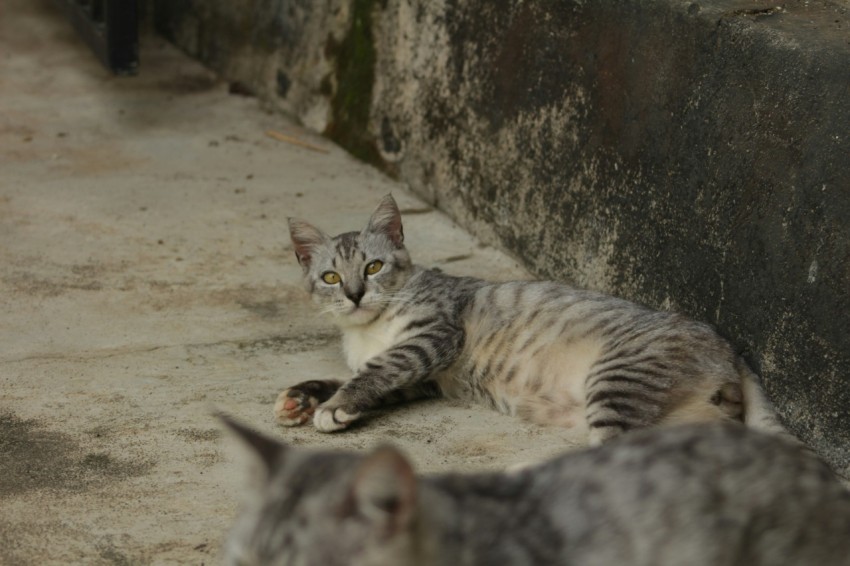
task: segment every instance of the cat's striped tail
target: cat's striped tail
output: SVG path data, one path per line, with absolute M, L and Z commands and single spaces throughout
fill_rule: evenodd
M 820 455 L 811 447 L 791 433 L 780 421 L 778 415 L 770 402 L 767 398 L 756 375 L 743 360 L 739 358 L 738 365 L 738 371 L 741 379 L 744 402 L 744 421 L 747 426 L 760 431 L 770 433 L 786 439 L 803 448 L 805 452 L 819 459 Z M 846 476 L 832 469 L 836 476 L 845 487 L 850 491 L 850 476 Z
M 777 434 L 801 443 L 781 422 L 774 408 L 766 396 L 757 376 L 743 359 L 739 359 L 736 366 L 741 380 L 744 404 L 744 421 L 747 426 L 760 431 Z

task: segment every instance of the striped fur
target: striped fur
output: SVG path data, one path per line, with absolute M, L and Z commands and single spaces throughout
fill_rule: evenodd
M 313 298 L 342 329 L 345 357 L 354 375 L 329 398 L 317 398 L 299 384 L 281 393 L 274 411 L 282 424 L 300 424 L 312 415 L 315 426 L 324 431 L 340 430 L 367 411 L 389 402 L 436 394 L 480 402 L 496 410 L 543 424 L 586 429 L 591 444 L 599 444 L 625 431 L 662 424 L 716 420 L 749 421 L 747 396 L 755 398 L 759 424 L 770 421 L 772 413 L 750 371 L 727 343 L 711 327 L 674 313 L 654 311 L 621 299 L 552 282 L 521 282 L 491 283 L 477 279 L 456 277 L 413 265 L 404 246 L 400 215 L 391 196 L 384 198 L 366 229 L 331 238 L 303 221 L 290 220 L 291 236 Z M 340 274 L 341 282 L 330 286 L 321 279 L 329 271 Z M 376 259 L 384 263 L 379 272 L 368 276 L 366 270 Z M 780 428 L 775 417 L 769 427 Z
M 366 454 L 309 451 L 284 445 L 233 422 L 227 421 L 263 460 L 264 480 L 256 483 L 225 544 L 225 565 L 355 566 L 396 565 L 509 566 L 532 565 L 633 566 L 746 566 L 850 565 L 850 494 L 834 477 L 827 466 L 798 445 L 733 424 L 688 425 L 641 431 L 618 438 L 603 446 L 567 453 L 550 461 L 513 472 L 416 476 L 408 459 L 388 445 Z

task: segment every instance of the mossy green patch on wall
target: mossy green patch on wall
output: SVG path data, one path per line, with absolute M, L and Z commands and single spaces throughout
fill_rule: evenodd
M 351 26 L 348 33 L 342 41 L 338 43 L 329 36 L 327 46 L 327 54 L 335 59 L 336 75 L 336 88 L 331 99 L 331 119 L 324 133 L 363 161 L 381 166 L 382 162 L 375 145 L 375 139 L 368 131 L 375 73 L 375 50 L 372 31 L 374 0 L 354 0 L 352 4 Z

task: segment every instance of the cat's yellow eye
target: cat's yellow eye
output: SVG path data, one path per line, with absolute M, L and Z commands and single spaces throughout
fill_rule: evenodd
M 326 283 L 330 285 L 334 285 L 340 283 L 341 279 L 340 275 L 335 272 L 329 271 L 322 274 L 322 280 Z
M 368 264 L 366 268 L 366 275 L 373 275 L 377 273 L 381 270 L 383 266 L 383 262 L 379 260 L 375 260 Z

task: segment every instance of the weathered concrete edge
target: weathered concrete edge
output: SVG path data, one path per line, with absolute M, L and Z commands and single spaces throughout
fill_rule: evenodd
M 842 470 L 850 464 L 848 341 L 843 313 L 848 312 L 850 249 L 847 157 L 850 116 L 845 78 L 850 68 L 846 10 L 827 2 L 806 7 L 755 2 L 637 2 L 588 6 L 563 1 L 553 8 L 517 7 L 497 13 L 479 2 L 406 4 L 360 0 L 307 9 L 288 1 L 250 1 L 254 15 L 275 10 L 280 24 L 248 37 L 231 27 L 217 32 L 215 22 L 229 22 L 235 8 L 211 1 L 199 12 L 190 0 L 156 8 L 160 26 L 175 42 L 232 78 L 248 84 L 264 98 L 409 183 L 413 189 L 489 241 L 507 248 L 543 276 L 565 278 L 657 306 L 670 306 L 711 322 L 747 351 L 787 424 Z M 340 61 L 338 48 L 356 52 L 359 41 L 363 58 Z M 341 96 L 360 97 L 340 105 Z M 354 143 L 338 133 L 348 129 Z

